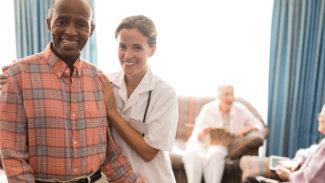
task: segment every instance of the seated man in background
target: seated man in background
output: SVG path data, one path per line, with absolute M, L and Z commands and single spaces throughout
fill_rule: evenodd
M 295 157 L 291 160 L 287 160 L 282 162 L 277 168 L 276 173 L 281 180 L 285 182 L 302 183 L 325 183 L 325 139 L 323 139 L 319 144 L 313 145 L 306 149 L 301 149 L 297 151 Z M 321 112 L 318 116 L 319 125 L 318 127 L 318 131 L 325 135 L 325 105 L 324 105 Z M 268 179 L 261 177 L 248 177 L 243 181 L 246 183 L 257 183 L 266 182 L 264 183 L 273 182 L 279 182 L 277 181 Z
M 241 104 L 234 101 L 234 90 L 233 86 L 227 85 L 221 85 L 218 89 L 218 99 L 207 104 L 203 107 L 199 115 L 196 119 L 195 126 L 187 144 L 185 156 L 183 160 L 188 181 L 188 183 L 201 183 L 202 173 L 204 176 L 205 182 L 210 183 L 217 183 L 221 182 L 226 157 L 228 153 L 227 149 L 232 139 L 232 135 L 226 133 L 230 133 L 234 134 L 238 137 L 242 137 L 253 131 L 263 131 L 264 129 L 263 125 L 253 115 L 246 107 Z M 223 128 L 223 138 L 212 140 L 209 146 L 210 138 L 210 131 L 215 128 Z M 217 137 L 221 135 L 213 135 Z

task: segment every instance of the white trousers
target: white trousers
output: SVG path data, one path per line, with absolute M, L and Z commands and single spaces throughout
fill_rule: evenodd
M 188 183 L 200 183 L 203 175 L 204 175 L 204 179 L 206 183 L 220 183 L 222 179 L 224 169 L 225 159 L 228 153 L 227 148 L 223 146 L 214 145 L 210 146 L 206 149 L 200 144 L 196 143 L 192 143 L 187 145 L 186 151 L 183 157 L 184 164 L 187 177 Z

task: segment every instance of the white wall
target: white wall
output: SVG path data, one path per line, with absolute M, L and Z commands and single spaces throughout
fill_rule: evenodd
M 0 34 L 2 36 L 2 40 L 0 42 L 0 67 L 10 64 L 15 58 L 16 60 L 16 43 L 15 34 L 14 13 L 14 1 L 9 0 L 11 1 L 5 0 L 7 1 L 0 1 L 0 17 L 2 17 L 1 23 Z M 0 73 L 2 73 L 2 70 L 0 70 Z
M 245 98 L 253 104 L 266 120 L 267 108 L 267 97 L 271 20 L 273 4 L 273 0 L 229 0 L 225 1 L 217 0 L 140 0 L 136 1 L 132 0 L 107 1 L 96 0 L 96 6 L 99 64 L 100 68 L 105 72 L 112 72 L 120 69 L 117 57 L 117 46 L 114 37 L 114 31 L 121 19 L 130 15 L 143 14 L 149 17 L 155 22 L 158 32 L 158 45 L 156 53 L 150 60 L 150 65 L 154 72 L 172 85 L 179 95 L 210 96 L 215 96 L 217 85 L 224 83 L 232 83 L 235 87 L 235 95 Z

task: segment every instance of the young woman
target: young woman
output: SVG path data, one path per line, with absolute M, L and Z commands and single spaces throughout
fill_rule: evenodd
M 148 18 L 142 15 L 126 17 L 118 26 L 115 33 L 115 37 L 118 43 L 118 57 L 122 70 L 108 75 L 108 79 L 105 75 L 101 75 L 101 79 L 103 87 L 103 96 L 105 103 L 108 118 L 113 126 L 112 134 L 115 140 L 122 152 L 127 158 L 136 174 L 147 178 L 149 182 L 170 183 L 175 182 L 170 160 L 167 151 L 171 151 L 174 142 L 178 117 L 177 97 L 173 88 L 155 75 L 152 72 L 148 65 L 148 59 L 155 54 L 156 46 L 156 29 L 154 23 Z

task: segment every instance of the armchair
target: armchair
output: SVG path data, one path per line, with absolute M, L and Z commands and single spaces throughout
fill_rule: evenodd
M 210 97 L 197 97 L 179 96 L 178 100 L 179 110 L 179 118 L 176 137 L 175 145 L 172 153 L 170 153 L 171 161 L 176 180 L 177 183 L 187 183 L 187 180 L 184 167 L 184 164 L 182 160 L 184 153 L 186 142 L 191 134 L 193 128 L 195 123 L 195 119 L 198 115 L 201 109 L 205 104 L 214 100 L 214 98 Z M 265 127 L 265 133 L 256 132 L 252 132 L 243 138 L 237 139 L 230 145 L 228 149 L 229 153 L 227 158 L 222 182 L 226 182 L 237 183 L 241 182 L 241 171 L 239 166 L 239 162 L 240 158 L 244 155 L 258 155 L 258 148 L 263 144 L 264 140 L 268 133 L 268 130 L 264 123 L 262 118 L 252 105 L 245 100 L 241 98 L 236 98 L 235 101 L 243 104 L 252 112 L 254 116 L 258 118 Z

